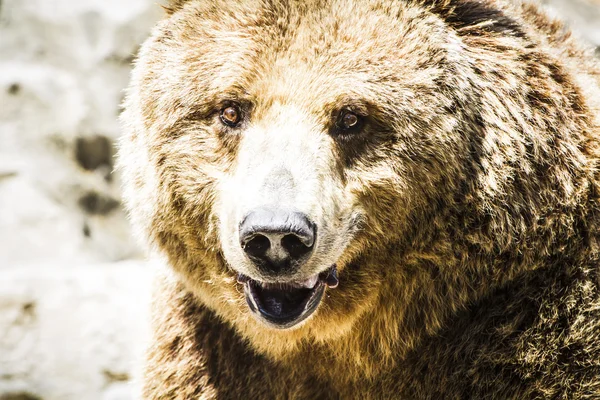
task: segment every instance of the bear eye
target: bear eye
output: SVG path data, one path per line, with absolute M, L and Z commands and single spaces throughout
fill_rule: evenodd
M 343 132 L 348 133 L 357 131 L 361 128 L 362 124 L 362 117 L 351 111 L 343 111 L 340 115 L 338 120 L 337 127 Z
M 358 116 L 355 114 L 350 112 L 346 112 L 348 113 L 345 113 L 342 120 L 344 128 L 349 129 L 356 126 L 358 124 L 359 120 Z
M 238 105 L 231 105 L 224 108 L 220 111 L 220 118 L 223 123 L 228 126 L 232 127 L 236 127 L 241 120 L 242 113 Z

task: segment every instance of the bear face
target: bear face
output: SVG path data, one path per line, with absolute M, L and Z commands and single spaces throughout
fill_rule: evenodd
M 525 171 L 537 162 L 523 155 L 545 152 L 545 138 L 527 139 L 528 130 L 514 127 L 513 109 L 528 115 L 530 127 L 544 111 L 541 99 L 535 106 L 522 103 L 526 95 L 506 99 L 506 93 L 527 92 L 520 78 L 533 72 L 516 68 L 523 32 L 497 11 L 478 10 L 495 23 L 483 24 L 477 15 L 456 19 L 457 1 L 410 2 L 344 1 L 297 3 L 230 2 L 226 4 L 188 0 L 159 25 L 142 50 L 136 66 L 123 117 L 128 131 L 121 150 L 129 206 L 134 221 L 168 258 L 171 265 L 196 296 L 262 350 L 274 352 L 293 348 L 307 338 L 323 342 L 347 334 L 361 315 L 375 307 L 391 276 L 409 299 L 418 283 L 401 257 L 408 246 L 425 255 L 426 244 L 416 243 L 425 235 L 436 233 L 436 220 L 452 212 L 465 197 L 477 202 L 475 208 L 499 219 L 487 225 L 501 244 L 537 212 L 533 206 L 507 223 L 496 205 L 507 203 L 506 187 L 518 171 Z M 543 89 L 557 101 L 575 96 L 554 88 L 550 80 Z M 522 197 L 539 195 L 535 184 L 521 191 Z M 327 278 L 339 274 L 340 287 L 328 288 Z M 575 153 L 571 162 L 585 162 Z M 550 198 L 535 204 L 552 203 Z

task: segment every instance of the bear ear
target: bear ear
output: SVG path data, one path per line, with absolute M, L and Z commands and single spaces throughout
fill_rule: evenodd
M 183 6 L 188 0 L 167 0 L 165 5 L 163 5 L 163 7 L 169 15 L 172 14 L 182 8 Z

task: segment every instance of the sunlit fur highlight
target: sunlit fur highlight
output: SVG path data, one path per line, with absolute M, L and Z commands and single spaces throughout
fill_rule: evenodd
M 561 24 L 545 16 L 536 6 L 489 0 L 245 1 L 216 2 L 175 0 L 140 52 L 125 103 L 120 159 L 130 216 L 144 238 L 167 259 L 171 272 L 158 280 L 154 301 L 154 341 L 148 353 L 144 397 L 150 399 L 274 398 L 447 399 L 480 398 L 600 398 L 600 280 L 598 272 L 598 174 L 600 122 L 600 69 L 591 52 L 578 44 Z M 254 137 L 239 137 L 259 125 L 266 133 L 280 110 L 304 139 L 321 141 L 313 155 L 324 192 L 320 216 L 343 216 L 354 228 L 339 233 L 336 250 L 323 259 L 339 265 L 340 288 L 329 290 L 315 315 L 295 330 L 275 331 L 252 319 L 223 246 L 235 227 L 223 221 L 224 196 L 238 172 L 238 156 L 249 149 Z M 363 141 L 346 142 L 330 133 L 331 118 L 338 108 L 349 105 L 366 110 L 372 122 Z M 214 116 L 222 101 L 233 98 L 253 103 L 248 130 L 226 131 Z

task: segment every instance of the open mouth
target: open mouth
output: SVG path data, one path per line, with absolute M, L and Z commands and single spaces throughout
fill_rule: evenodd
M 257 318 L 271 326 L 280 329 L 291 328 L 304 320 L 314 313 L 320 303 L 326 287 L 334 288 L 338 286 L 337 269 L 335 265 L 323 273 L 315 275 L 303 281 L 280 283 L 267 283 L 254 280 L 242 274 L 238 275 L 238 282 L 243 284 L 246 300 L 251 311 Z

